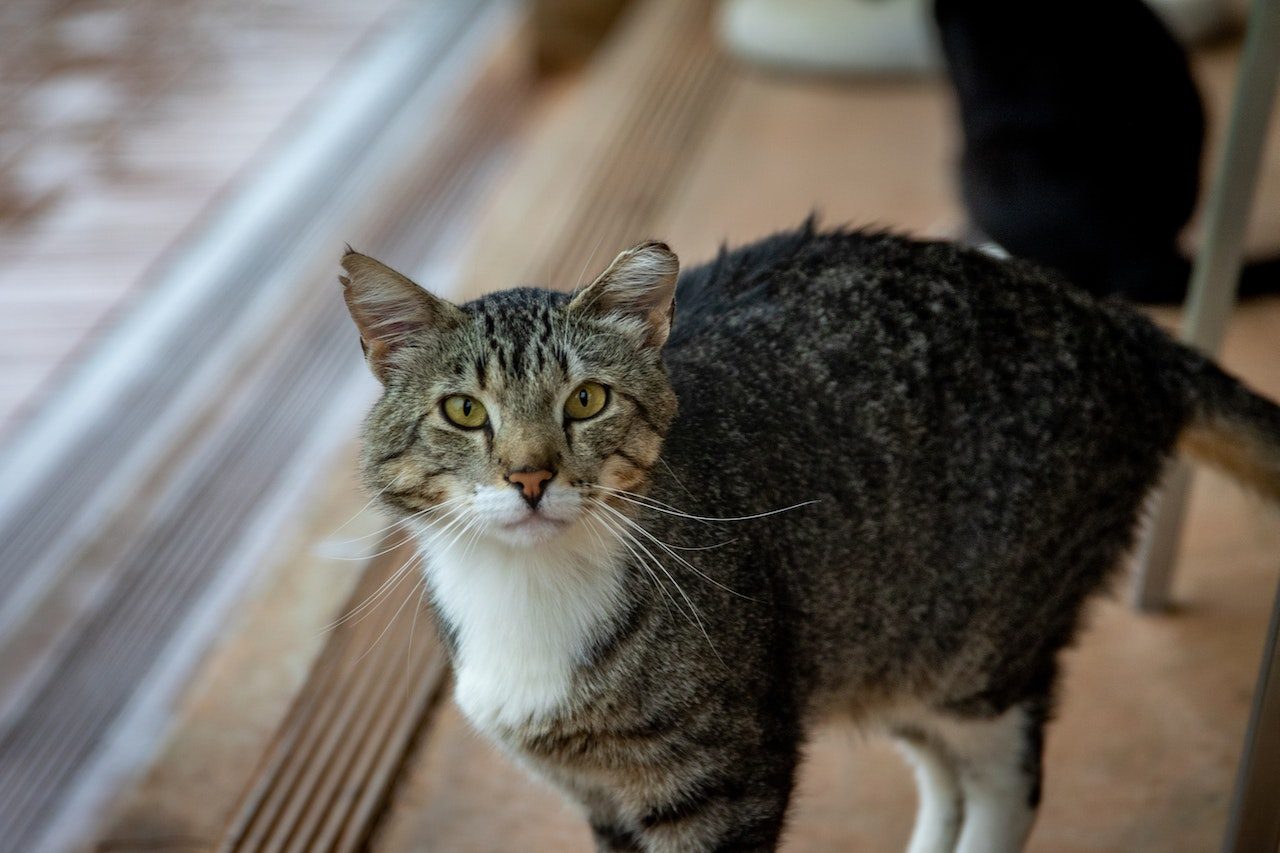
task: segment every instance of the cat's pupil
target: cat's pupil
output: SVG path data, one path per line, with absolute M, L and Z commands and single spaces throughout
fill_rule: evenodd
M 578 398 L 580 405 L 585 408 L 588 404 L 589 400 L 589 392 L 585 389 L 581 389 L 578 394 Z
M 472 409 L 472 404 L 470 400 L 464 400 L 462 403 L 462 409 L 464 416 L 470 416 Z

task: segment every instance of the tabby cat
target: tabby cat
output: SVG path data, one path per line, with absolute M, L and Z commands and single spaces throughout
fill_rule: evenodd
M 942 243 L 921 243 L 883 233 L 820 231 L 808 225 L 729 253 L 678 278 L 677 256 L 653 241 L 623 252 L 594 281 L 573 293 L 518 287 L 454 306 L 363 254 L 345 255 L 344 293 L 372 369 L 386 388 L 365 425 L 363 471 L 370 491 L 418 537 L 430 596 L 456 673 L 456 702 L 475 727 L 582 805 L 600 850 L 773 850 L 779 842 L 806 731 L 822 716 L 841 714 L 894 736 L 914 768 L 921 796 L 910 851 L 1019 851 L 1040 800 L 1042 744 L 1062 648 L 1073 638 L 1086 597 L 1103 587 L 1131 540 L 1142 501 L 1179 445 L 1280 500 L 1280 410 L 1122 305 L 1102 302 L 1034 267 Z

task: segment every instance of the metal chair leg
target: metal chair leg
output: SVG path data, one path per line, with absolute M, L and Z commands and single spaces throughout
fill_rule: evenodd
M 1244 236 L 1253 199 L 1280 66 L 1280 0 L 1253 0 L 1226 142 L 1217 168 L 1209 202 L 1203 244 L 1194 263 L 1181 336 L 1182 341 L 1207 353 L 1214 353 L 1220 347 L 1236 294 L 1243 253 Z M 1152 611 L 1166 608 L 1191 477 L 1185 463 L 1178 462 L 1162 494 L 1155 497 L 1154 513 L 1139 552 L 1134 598 L 1138 609 Z
M 1280 850 L 1280 589 L 1278 589 L 1272 613 L 1250 720 L 1247 729 L 1224 847 L 1225 853 L 1245 853 Z

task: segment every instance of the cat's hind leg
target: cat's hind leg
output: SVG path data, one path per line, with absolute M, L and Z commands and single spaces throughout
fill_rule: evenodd
M 954 763 L 941 743 L 923 731 L 905 728 L 894 733 L 899 748 L 913 769 L 918 793 L 918 803 L 912 835 L 906 853 L 953 853 L 960 829 L 962 814 L 962 795 L 958 776 Z
M 963 816 L 956 853 L 1017 853 L 1022 850 L 1032 827 L 1039 803 L 1041 782 L 1041 757 L 1045 716 L 1042 703 L 1030 702 L 1016 705 L 995 716 L 971 718 L 949 716 L 938 720 L 933 728 L 954 764 L 963 800 Z

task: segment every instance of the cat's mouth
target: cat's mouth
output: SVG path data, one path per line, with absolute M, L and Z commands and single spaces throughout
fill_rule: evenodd
M 514 521 L 503 524 L 501 529 L 508 534 L 517 536 L 533 541 L 549 538 L 564 530 L 570 523 L 564 520 L 553 518 L 542 512 L 535 510 L 531 510 L 522 517 Z

